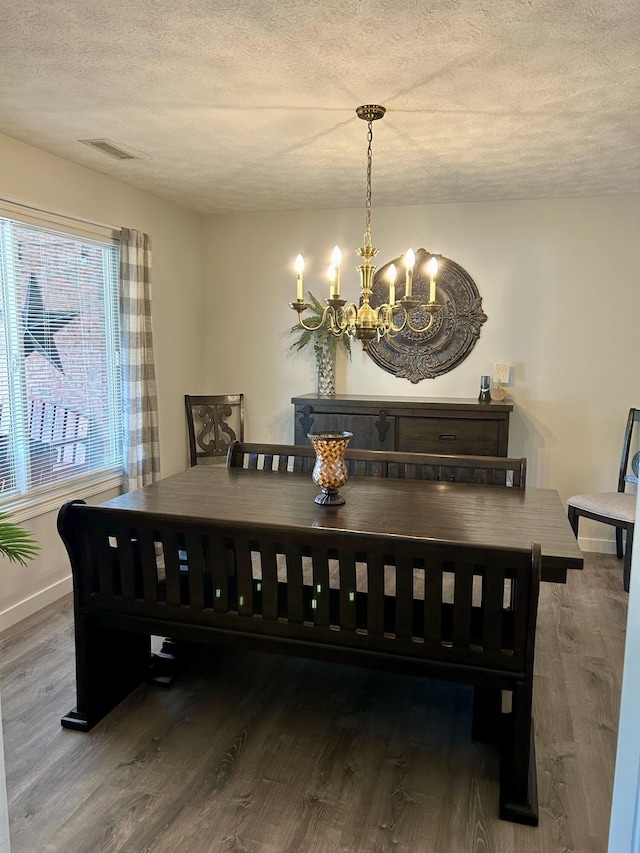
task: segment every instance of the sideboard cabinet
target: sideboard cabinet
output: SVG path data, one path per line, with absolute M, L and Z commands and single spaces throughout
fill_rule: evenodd
M 481 403 L 472 399 L 393 397 L 376 397 L 340 395 L 330 398 L 323 398 L 310 393 L 292 398 L 295 409 L 295 444 L 308 444 L 307 433 L 314 431 L 350 431 L 354 434 L 349 446 L 366 449 L 451 454 L 507 456 L 509 420 L 513 405 L 502 402 Z

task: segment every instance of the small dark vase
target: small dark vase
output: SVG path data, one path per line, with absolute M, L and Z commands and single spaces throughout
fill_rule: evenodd
M 322 488 L 322 492 L 314 499 L 317 504 L 335 506 L 344 504 L 345 500 L 339 493 L 339 488 L 347 482 L 348 474 L 344 458 L 344 453 L 353 434 L 347 431 L 340 432 L 324 432 L 308 434 L 316 453 L 316 460 L 312 475 L 313 482 Z
M 486 403 L 491 401 L 490 390 L 490 375 L 482 375 L 481 378 L 480 391 L 478 399 L 480 403 Z

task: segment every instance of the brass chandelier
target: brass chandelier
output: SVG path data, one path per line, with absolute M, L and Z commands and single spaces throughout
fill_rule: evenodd
M 294 265 L 297 275 L 297 300 L 290 303 L 290 307 L 298 312 L 298 324 L 307 331 L 315 331 L 326 325 L 337 338 L 344 334 L 360 340 L 366 350 L 371 341 L 393 336 L 407 329 L 417 333 L 425 332 L 432 326 L 435 314 L 443 307 L 436 301 L 436 286 L 435 279 L 438 269 L 438 259 L 432 256 L 427 266 L 430 280 L 429 301 L 425 303 L 413 295 L 413 278 L 415 255 L 411 248 L 406 252 L 403 259 L 405 270 L 405 293 L 401 300 L 396 300 L 395 291 L 396 269 L 394 263 L 389 266 L 389 290 L 387 302 L 374 309 L 370 304 L 376 266 L 370 261 L 379 251 L 372 244 L 371 223 L 372 122 L 382 118 L 386 111 L 385 107 L 377 105 L 363 105 L 356 109 L 357 116 L 368 123 L 366 203 L 366 216 L 364 246 L 357 250 L 364 262 L 357 267 L 359 272 L 361 293 L 359 306 L 342 298 L 340 290 L 340 269 L 342 256 L 338 245 L 334 248 L 329 269 L 330 290 L 320 322 L 310 326 L 301 315 L 311 306 L 304 300 L 303 287 L 304 258 L 299 254 Z M 410 314 L 417 307 L 429 316 L 426 325 L 417 327 L 412 324 Z

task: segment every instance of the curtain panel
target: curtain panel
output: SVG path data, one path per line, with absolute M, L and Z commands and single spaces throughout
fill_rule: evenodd
M 120 241 L 120 308 L 122 341 L 123 451 L 124 471 L 123 488 L 125 492 L 147 485 L 160 478 L 158 415 L 151 314 L 151 239 L 149 235 L 122 227 Z

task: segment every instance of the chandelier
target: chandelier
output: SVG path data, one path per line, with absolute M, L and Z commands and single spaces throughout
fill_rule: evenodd
M 368 123 L 366 210 L 364 245 L 356 251 L 364 260 L 357 268 L 360 275 L 360 305 L 343 299 L 340 290 L 340 271 L 342 256 L 338 245 L 334 248 L 329 269 L 330 288 L 320 322 L 311 326 L 302 315 L 311 306 L 304 300 L 303 287 L 304 258 L 299 254 L 294 265 L 297 275 L 297 300 L 288 304 L 298 313 L 299 326 L 309 331 L 316 331 L 325 325 L 337 338 L 344 334 L 361 341 L 364 349 L 374 340 L 392 337 L 406 329 L 416 333 L 426 332 L 433 324 L 434 316 L 442 307 L 436 300 L 436 286 L 435 279 L 438 269 L 437 257 L 432 256 L 427 266 L 430 282 L 429 299 L 426 303 L 413 295 L 413 279 L 415 255 L 411 248 L 406 252 L 403 259 L 405 270 L 405 290 L 403 298 L 396 301 L 395 286 L 397 271 L 395 265 L 391 264 L 388 271 L 389 289 L 387 302 L 374 309 L 370 303 L 376 266 L 370 261 L 379 251 L 372 245 L 371 224 L 372 122 L 382 118 L 386 111 L 385 107 L 377 105 L 363 105 L 356 109 L 357 116 Z M 413 326 L 410 313 L 418 308 L 427 316 L 425 326 Z

